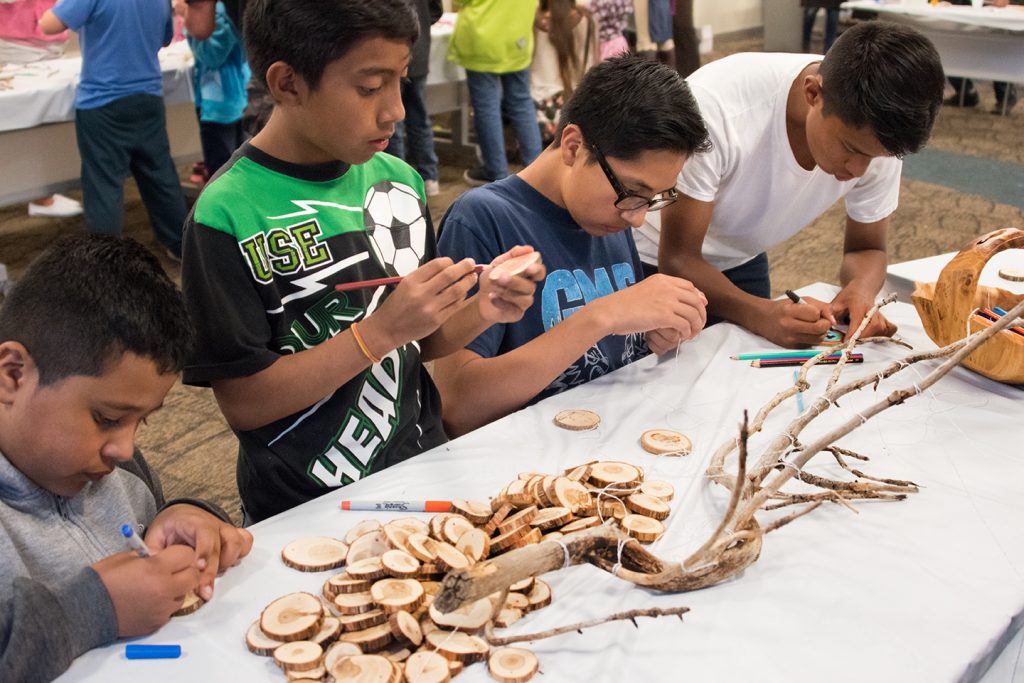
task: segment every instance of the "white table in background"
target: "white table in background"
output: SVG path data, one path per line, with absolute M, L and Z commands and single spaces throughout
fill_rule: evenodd
M 950 252 L 935 256 L 918 259 L 888 266 L 885 292 L 895 291 L 899 296 L 899 300 L 909 303 L 917 282 L 926 283 L 937 281 L 942 270 L 958 252 Z M 1001 288 L 1016 294 L 1024 294 L 1024 283 L 1007 280 L 998 275 L 1000 268 L 1009 267 L 1024 270 L 1024 250 L 1008 250 L 994 255 L 986 265 L 979 279 L 979 285 Z

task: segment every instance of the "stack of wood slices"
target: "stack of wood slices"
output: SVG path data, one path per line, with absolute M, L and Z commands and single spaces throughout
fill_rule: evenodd
M 325 580 L 320 596 L 305 592 L 287 594 L 268 605 L 246 635 L 246 645 L 255 655 L 272 656 L 291 681 L 444 682 L 475 662 L 487 660 L 490 673 L 498 681 L 522 683 L 538 672 L 537 658 L 526 649 L 507 647 L 492 649 L 485 637 L 491 629 L 508 627 L 528 613 L 549 605 L 553 596 L 546 582 L 532 577 L 511 586 L 505 595 L 495 594 L 444 615 L 432 605 L 445 574 L 526 545 L 547 541 L 604 523 L 615 524 L 643 543 L 661 537 L 674 489 L 668 482 L 644 481 L 642 469 L 624 462 L 602 461 L 582 465 L 559 475 L 523 473 L 488 503 L 456 500 L 450 511 L 425 520 L 408 517 L 390 521 L 362 520 L 342 538 L 317 537 L 295 540 L 282 550 L 283 563 L 300 571 L 316 572 L 345 568 Z

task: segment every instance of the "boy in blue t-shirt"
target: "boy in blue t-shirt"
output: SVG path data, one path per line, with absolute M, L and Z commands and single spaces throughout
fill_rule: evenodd
M 63 0 L 41 17 L 40 28 L 49 35 L 69 29 L 79 32 L 83 58 L 81 76 L 76 98 L 75 127 L 81 162 L 84 213 L 88 230 L 94 233 L 121 234 L 123 219 L 123 180 L 130 173 L 134 176 L 157 238 L 175 259 L 181 256 L 181 231 L 187 208 L 170 152 L 166 130 L 162 75 L 157 55 L 159 49 L 169 43 L 173 34 L 170 4 L 164 0 Z
M 659 275 L 643 280 L 640 261 L 629 228 L 641 225 L 647 211 L 656 211 L 675 200 L 674 181 L 688 156 L 707 147 L 708 134 L 693 98 L 681 76 L 666 66 L 633 57 L 622 57 L 602 63 L 590 70 L 564 109 L 553 144 L 519 174 L 466 193 L 451 205 L 441 224 L 439 252 L 455 259 L 470 257 L 484 263 L 516 244 L 528 244 L 544 255 L 547 274 L 536 298 L 520 321 L 492 326 L 463 349 L 437 362 L 434 375 L 442 396 L 444 424 L 450 435 L 462 434 L 518 409 L 528 403 L 602 376 L 645 355 L 648 349 L 661 354 L 704 328 L 706 299 L 687 280 Z

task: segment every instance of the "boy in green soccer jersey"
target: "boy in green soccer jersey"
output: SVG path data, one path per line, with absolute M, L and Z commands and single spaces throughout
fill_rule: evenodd
M 459 349 L 493 323 L 518 320 L 530 303 L 544 267 L 537 263 L 520 276 L 491 279 L 486 268 L 479 278 L 481 292 L 466 300 L 466 294 L 477 281 L 472 260 L 435 259 L 435 242 L 421 178 L 409 165 L 383 152 L 403 112 L 399 88 L 418 29 L 417 16 L 404 0 L 254 0 L 246 10 L 245 41 L 254 76 L 265 83 L 276 105 L 267 126 L 242 148 L 203 191 L 185 227 L 182 288 L 199 333 L 199 351 L 185 370 L 185 382 L 212 386 L 219 406 L 241 442 L 237 478 L 247 521 L 257 521 L 443 443 L 438 393 L 421 363 Z M 405 277 L 394 289 L 382 284 L 339 293 L 335 285 L 397 275 Z M 493 262 L 531 251 L 517 246 Z

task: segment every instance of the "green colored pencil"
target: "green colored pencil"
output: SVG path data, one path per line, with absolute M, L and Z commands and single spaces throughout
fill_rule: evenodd
M 808 359 L 822 353 L 826 353 L 826 355 L 838 355 L 840 351 L 815 351 L 812 350 L 808 351 L 793 351 L 771 352 L 755 352 L 736 355 L 731 356 L 732 359 L 737 360 L 783 359 Z

